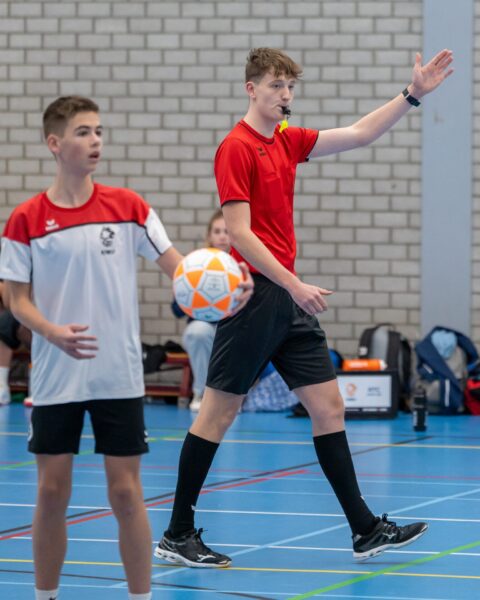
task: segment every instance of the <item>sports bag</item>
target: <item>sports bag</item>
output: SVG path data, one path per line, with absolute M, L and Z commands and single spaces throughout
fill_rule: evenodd
M 430 414 L 452 415 L 464 412 L 464 389 L 469 373 L 474 374 L 478 368 L 479 357 L 476 348 L 469 338 L 460 332 L 444 327 L 437 326 L 432 329 L 429 334 L 415 345 L 415 350 L 417 357 L 417 383 L 425 388 L 426 393 L 428 410 Z M 448 358 L 444 358 L 437 349 L 431 338 L 436 332 L 454 334 L 456 341 L 456 345 Z
M 373 358 L 380 359 L 385 361 L 388 369 L 392 369 L 398 371 L 399 391 L 399 405 L 401 409 L 406 409 L 406 400 L 410 397 L 411 389 L 412 365 L 412 350 L 409 342 L 400 332 L 396 331 L 395 326 L 390 323 L 382 323 L 377 326 L 365 329 L 362 333 L 359 341 L 358 354 L 358 358 Z

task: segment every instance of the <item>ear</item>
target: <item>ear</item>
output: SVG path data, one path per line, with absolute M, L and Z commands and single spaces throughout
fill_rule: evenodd
M 245 85 L 245 89 L 246 89 L 248 96 L 249 94 L 250 99 L 255 99 L 255 85 L 252 81 L 248 81 Z
M 51 152 L 56 155 L 59 152 L 60 148 L 60 138 L 57 134 L 50 133 L 47 138 L 46 141 L 47 146 L 50 151 Z

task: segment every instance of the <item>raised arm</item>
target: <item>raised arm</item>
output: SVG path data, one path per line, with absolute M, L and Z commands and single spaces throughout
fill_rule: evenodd
M 341 152 L 370 144 L 386 132 L 405 114 L 412 108 L 412 104 L 408 102 L 403 93 L 399 93 L 395 98 L 365 116 L 349 127 L 320 131 L 315 146 L 310 154 L 310 158 L 318 157 Z M 422 66 L 421 61 L 421 55 L 417 53 L 412 75 L 412 81 L 407 87 L 410 96 L 418 100 L 438 87 L 454 70 L 449 67 L 453 60 L 452 51 L 445 49 L 440 52 L 426 64 Z

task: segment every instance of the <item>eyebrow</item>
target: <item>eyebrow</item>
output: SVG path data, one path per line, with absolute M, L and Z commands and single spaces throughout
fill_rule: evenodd
M 85 129 L 90 130 L 88 129 L 103 130 L 104 129 L 102 125 L 95 126 L 94 128 L 91 127 L 87 125 L 81 125 L 77 127 L 76 127 L 74 131 L 77 132 L 83 129 Z

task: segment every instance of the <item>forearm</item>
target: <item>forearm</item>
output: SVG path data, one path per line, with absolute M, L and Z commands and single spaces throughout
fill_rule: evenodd
M 284 267 L 273 255 L 254 233 L 248 228 L 242 229 L 234 234 L 230 233 L 231 242 L 234 247 L 242 256 L 247 262 L 273 282 L 289 291 L 298 282 L 298 278 Z
M 357 138 L 358 145 L 363 146 L 371 143 L 380 137 L 398 122 L 412 107 L 412 106 L 401 93 L 399 95 L 377 109 L 363 117 L 351 126 Z
M 50 339 L 55 328 L 55 325 L 46 319 L 40 312 L 30 299 L 22 297 L 16 298 L 12 296 L 10 299 L 10 310 L 18 321 L 23 325 L 29 329 L 48 339 Z

